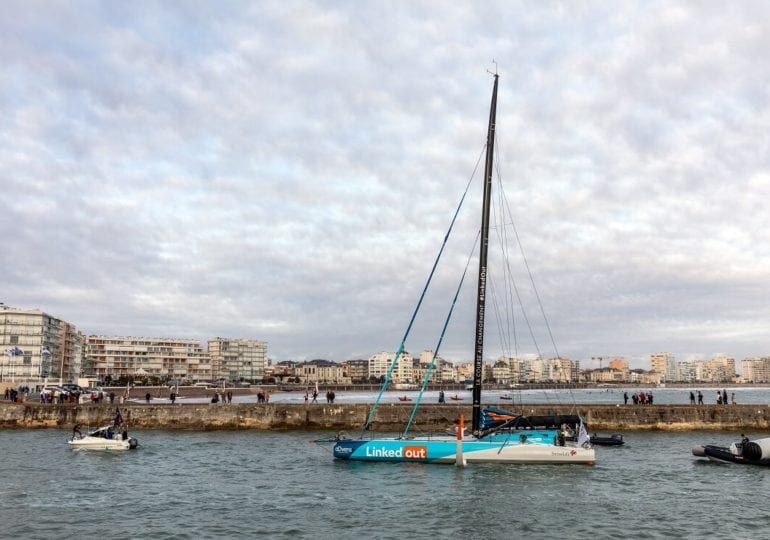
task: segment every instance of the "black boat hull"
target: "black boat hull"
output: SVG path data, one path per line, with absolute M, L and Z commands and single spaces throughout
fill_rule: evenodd
M 770 439 L 759 439 L 761 440 L 742 443 L 741 445 L 734 445 L 727 447 L 712 445 L 697 446 L 692 449 L 692 453 L 697 457 L 704 457 L 712 461 L 724 463 L 732 463 L 744 465 L 770 466 L 770 459 L 764 451 L 765 447 L 770 443 Z

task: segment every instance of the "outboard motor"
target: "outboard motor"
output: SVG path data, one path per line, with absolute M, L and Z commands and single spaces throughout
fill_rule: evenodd
M 136 449 L 138 446 L 138 441 L 136 438 L 132 437 L 131 436 L 128 440 L 130 449 Z
M 767 460 L 770 460 L 770 437 L 747 442 L 742 445 L 742 455 L 745 460 L 751 462 L 759 462 Z

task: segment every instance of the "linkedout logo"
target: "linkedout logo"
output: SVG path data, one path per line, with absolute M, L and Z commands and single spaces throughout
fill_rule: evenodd
M 375 447 L 367 446 L 365 454 L 368 457 L 381 457 L 397 459 L 397 458 L 418 460 L 427 459 L 427 446 L 405 446 L 395 449 L 383 447 Z

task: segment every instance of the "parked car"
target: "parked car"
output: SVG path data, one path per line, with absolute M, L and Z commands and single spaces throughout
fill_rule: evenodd
M 43 393 L 52 397 L 52 399 L 58 399 L 62 396 L 67 397 L 69 396 L 70 392 L 62 387 L 54 385 L 48 385 L 50 386 L 45 386 L 42 390 Z

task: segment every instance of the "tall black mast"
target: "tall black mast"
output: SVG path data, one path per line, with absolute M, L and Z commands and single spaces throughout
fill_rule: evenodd
M 498 80 L 498 75 L 494 73 L 494 82 L 491 102 L 486 149 L 486 158 L 485 167 L 480 248 L 479 261 L 477 308 L 473 385 L 472 395 L 473 405 L 472 432 L 477 433 L 480 427 L 481 413 L 480 405 L 483 362 L 483 350 L 485 315 L 485 304 L 487 273 L 487 263 L 489 228 L 492 177 L 493 171 L 493 160 Z

